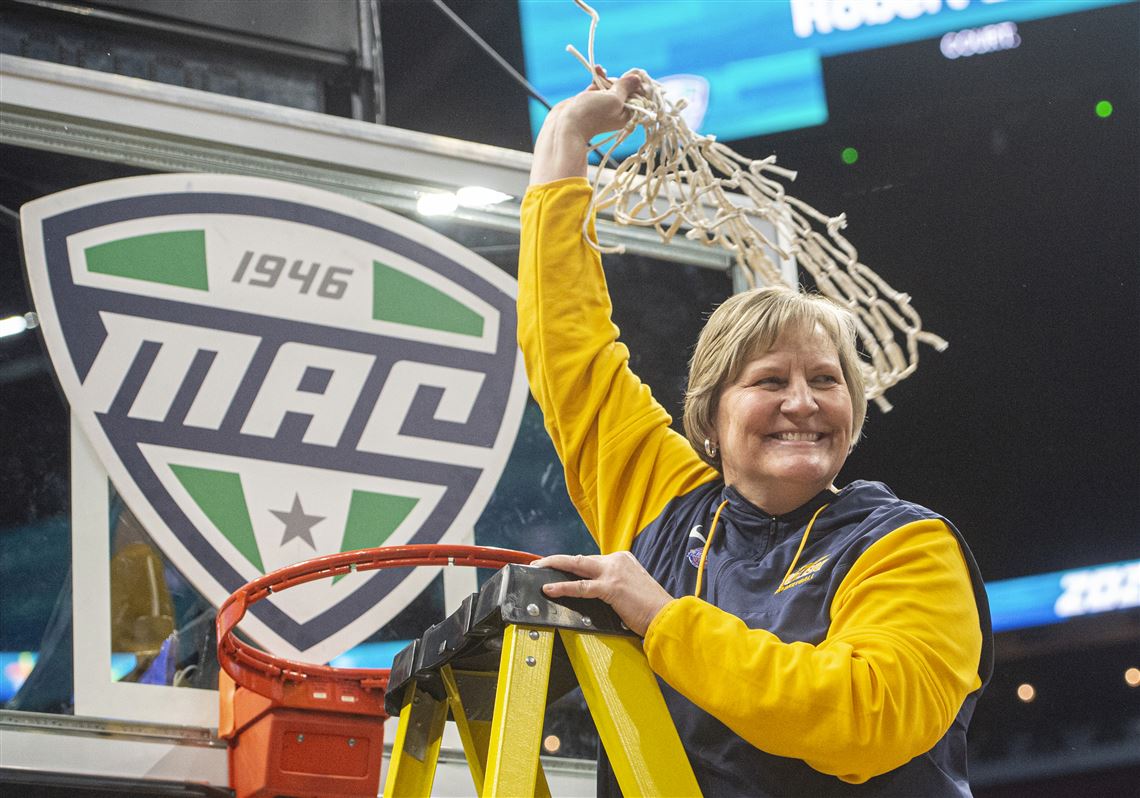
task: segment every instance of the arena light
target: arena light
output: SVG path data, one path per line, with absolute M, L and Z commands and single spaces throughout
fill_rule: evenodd
M 463 207 L 474 208 L 481 208 L 501 203 L 512 198 L 511 195 L 482 186 L 466 186 L 459 189 L 456 193 L 458 204 Z
M 1124 678 L 1127 685 L 1132 688 L 1140 687 L 1140 668 L 1134 667 L 1130 667 L 1125 671 Z
M 38 326 L 38 318 L 34 312 L 30 312 L 22 315 L 12 316 L 0 319 L 0 338 L 7 337 L 20 334 L 29 329 L 33 329 Z
M 555 735 L 549 735 L 543 739 L 543 748 L 548 753 L 556 753 L 561 747 L 561 742 L 559 737 Z
M 1036 691 L 1033 685 L 1029 683 L 1022 683 L 1017 688 L 1017 696 L 1023 703 L 1029 703 L 1035 700 L 1036 696 Z
M 852 165 L 858 161 L 859 154 L 856 148 L 852 147 L 845 147 L 841 152 L 841 160 L 847 165 Z
M 418 197 L 416 209 L 421 216 L 441 216 L 453 214 L 459 207 L 470 208 L 484 208 L 512 199 L 511 195 L 482 186 L 465 186 L 454 192 L 435 192 L 422 194 Z
M 1114 109 L 1112 103 L 1107 100 L 1099 100 L 1095 106 L 1095 112 L 1098 117 L 1103 118 L 1107 118 L 1112 115 Z
M 453 214 L 460 204 L 455 193 L 446 192 L 444 193 L 434 193 L 422 194 L 417 201 L 417 213 L 423 216 L 439 216 Z
M 19 334 L 23 332 L 27 329 L 27 325 L 23 316 L 11 316 L 6 318 L 0 319 L 0 338 L 7 337 Z

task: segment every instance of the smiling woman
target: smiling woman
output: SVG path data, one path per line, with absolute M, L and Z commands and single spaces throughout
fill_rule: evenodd
M 751 502 L 777 514 L 794 509 L 831 484 L 859 436 L 866 412 L 863 377 L 855 348 L 855 329 L 850 315 L 820 297 L 777 287 L 739 294 L 726 301 L 710 319 L 700 337 L 692 360 L 685 410 L 685 431 L 698 454 L 705 448 L 705 460 L 714 467 Z M 720 449 L 720 458 L 709 453 Z
M 852 404 L 834 347 L 819 334 L 791 330 L 783 335 L 772 349 L 750 361 L 737 377 L 723 386 L 717 406 L 716 425 L 709 445 L 722 451 L 720 467 L 725 480 L 736 487 L 750 501 L 774 514 L 788 513 L 830 485 L 846 459 L 852 437 Z
M 618 340 L 597 249 L 580 235 L 584 221 L 593 236 L 585 158 L 590 138 L 627 122 L 627 98 L 641 90 L 637 76 L 627 75 L 607 89 L 590 89 L 554 107 L 537 139 L 531 187 L 523 203 L 519 277 L 519 334 L 531 387 L 566 473 L 571 498 L 602 552 L 599 556 L 550 556 L 534 564 L 564 569 L 584 578 L 546 586 L 547 595 L 603 598 L 640 636 L 703 793 L 712 795 L 826 794 L 968 796 L 964 738 L 975 703 L 992 670 L 990 618 L 979 571 L 959 532 L 942 516 L 896 497 L 881 483 L 856 480 L 837 488 L 837 477 L 862 428 L 867 403 L 850 313 L 826 300 L 784 288 L 759 289 L 730 298 L 710 317 L 694 353 L 685 408 L 686 439 L 670 429 L 671 418 L 628 367 L 629 353 Z M 604 754 L 599 766 L 599 795 L 620 794 Z

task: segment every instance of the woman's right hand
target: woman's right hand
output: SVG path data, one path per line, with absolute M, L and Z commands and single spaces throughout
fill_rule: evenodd
M 552 112 L 561 116 L 560 123 L 589 142 L 594 136 L 623 128 L 628 122 L 632 113 L 624 106 L 630 97 L 641 93 L 641 81 L 636 71 L 631 70 L 615 81 L 609 81 L 603 68 L 597 67 L 597 72 L 603 83 L 610 83 L 609 88 L 602 89 L 595 83 L 580 93 L 557 104 Z
M 630 96 L 641 93 L 641 78 L 633 70 L 612 83 L 608 88 L 602 89 L 594 85 L 582 92 L 555 105 L 547 116 L 536 143 L 530 184 L 544 183 L 563 178 L 586 175 L 587 155 L 590 140 L 597 135 L 622 128 L 628 123 L 631 112 L 624 106 Z M 605 71 L 598 67 L 599 75 L 604 79 Z

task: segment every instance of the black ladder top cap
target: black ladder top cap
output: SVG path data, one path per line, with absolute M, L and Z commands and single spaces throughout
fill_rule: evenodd
M 389 714 L 398 716 L 407 684 L 414 678 L 419 686 L 439 701 L 446 695 L 438 670 L 444 665 L 469 661 L 486 660 L 485 654 L 500 647 L 503 632 L 508 624 L 630 636 L 637 636 L 624 626 L 616 612 L 600 599 L 568 598 L 549 599 L 541 590 L 544 585 L 557 582 L 576 581 L 582 578 L 559 570 L 509 563 L 487 581 L 478 592 L 467 597 L 456 611 L 398 652 L 394 659 L 386 695 L 386 707 Z
M 559 582 L 582 580 L 580 576 L 553 569 L 511 564 L 501 569 L 485 583 L 477 595 L 472 620 L 472 632 L 497 633 L 507 624 L 517 624 L 613 634 L 632 635 L 611 607 L 601 600 L 563 597 L 551 599 L 542 592 L 543 585 Z

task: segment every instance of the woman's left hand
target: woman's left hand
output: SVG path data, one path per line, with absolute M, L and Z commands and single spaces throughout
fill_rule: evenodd
M 673 599 L 640 564 L 630 552 L 622 551 L 606 555 L 555 555 L 542 558 L 529 564 L 536 567 L 548 567 L 576 574 L 585 578 L 578 581 L 552 583 L 544 586 L 544 593 L 550 597 L 596 598 L 604 601 L 615 610 L 627 627 L 643 637 L 651 622 L 665 605 Z

